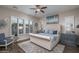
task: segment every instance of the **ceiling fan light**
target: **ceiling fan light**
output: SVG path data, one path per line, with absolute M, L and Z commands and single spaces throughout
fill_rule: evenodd
M 40 9 L 37 9 L 38 12 L 40 12 Z

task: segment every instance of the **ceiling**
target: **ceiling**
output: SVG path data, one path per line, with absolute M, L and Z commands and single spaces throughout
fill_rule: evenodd
M 48 16 L 58 14 L 58 13 L 70 10 L 74 9 L 79 8 L 79 6 L 77 5 L 47 5 L 47 9 L 43 10 L 45 11 L 45 14 L 41 13 L 39 14 L 35 14 L 33 10 L 29 9 L 35 7 L 34 5 L 4 5 L 1 7 L 5 7 L 13 9 L 27 14 L 33 16 L 41 17 L 42 16 Z

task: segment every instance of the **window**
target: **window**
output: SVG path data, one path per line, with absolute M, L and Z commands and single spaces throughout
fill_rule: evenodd
M 29 21 L 27 20 L 25 20 L 25 32 L 28 33 L 29 33 Z
M 17 25 L 18 26 L 17 18 L 15 17 L 11 17 L 11 29 L 12 35 L 18 36 L 17 35 L 18 29 Z
M 32 33 L 33 29 L 33 25 L 31 20 L 30 19 L 29 25 L 30 31 L 29 29 L 30 33 Z
M 23 34 L 24 26 L 23 27 L 24 23 L 23 19 L 18 19 L 18 21 L 19 27 L 18 25 L 19 34 Z
M 30 20 L 23 19 L 12 16 L 11 17 L 11 31 L 12 35 L 17 35 L 21 34 L 28 33 L 33 31 L 33 22 Z

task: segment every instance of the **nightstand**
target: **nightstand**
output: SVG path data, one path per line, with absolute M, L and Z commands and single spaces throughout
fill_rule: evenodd
M 61 40 L 60 38 L 61 43 L 67 46 L 74 47 L 78 46 L 77 45 L 77 39 L 78 39 L 76 34 L 74 33 L 61 33 Z
M 77 42 L 76 40 L 78 47 L 79 45 L 79 35 L 77 35 Z

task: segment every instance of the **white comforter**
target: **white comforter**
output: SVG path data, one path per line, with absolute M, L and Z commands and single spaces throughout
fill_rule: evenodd
M 43 33 L 36 34 L 30 33 L 30 38 L 31 42 L 32 42 L 45 48 L 49 50 L 51 50 L 54 46 L 55 48 L 55 46 L 59 41 L 58 35 L 49 34 Z
M 50 39 L 55 41 L 57 36 L 56 34 L 51 34 L 43 33 L 39 33 L 40 35 L 49 37 Z

